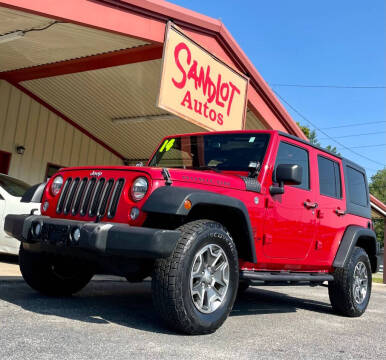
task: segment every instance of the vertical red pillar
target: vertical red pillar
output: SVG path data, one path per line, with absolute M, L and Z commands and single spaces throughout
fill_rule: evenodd
M 384 246 L 383 263 L 383 283 L 386 284 L 386 270 L 385 272 L 386 259 L 385 242 L 386 223 L 386 219 L 384 217 Z

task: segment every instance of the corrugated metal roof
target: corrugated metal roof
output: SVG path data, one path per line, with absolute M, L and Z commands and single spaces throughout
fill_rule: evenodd
M 262 123 L 254 114 L 251 110 L 247 110 L 245 128 L 247 130 L 261 130 L 266 129 Z
M 28 81 L 21 84 L 25 87 L 119 152 L 129 158 L 146 158 L 151 155 L 155 143 L 159 142 L 163 136 L 173 133 L 202 131 L 202 129 L 183 120 L 166 117 L 166 120 L 161 117 L 148 121 L 131 123 L 127 122 L 113 123 L 111 119 L 115 118 L 166 113 L 155 106 L 159 88 L 161 60 L 132 64 L 97 70 Z
M 17 30 L 23 30 L 32 28 L 37 27 L 41 27 L 47 24 L 50 20 L 44 17 L 34 15 L 11 9 L 0 7 L 0 34 L 5 34 Z
M 21 83 L 25 87 L 107 144 L 128 158 L 143 159 L 149 157 L 157 144 L 164 136 L 177 133 L 206 131 L 206 130 L 178 117 L 162 116 L 153 119 L 140 122 L 114 122 L 110 119 L 116 118 L 163 114 L 166 112 L 156 107 L 156 100 L 159 88 L 161 65 L 161 60 L 150 61 L 79 73 L 46 78 L 28 81 Z M 248 112 L 246 129 L 262 129 L 262 125 L 252 112 Z
M 120 35 L 81 26 L 69 23 L 57 23 L 47 29 L 40 31 L 27 32 L 22 38 L 12 41 L 4 43 L 0 43 L 0 72 L 44 64 L 93 55 L 123 49 L 144 45 L 143 41 Z M 25 30 L 41 28 L 46 26 L 54 21 L 51 19 L 42 17 L 0 7 L 0 35 L 18 30 Z

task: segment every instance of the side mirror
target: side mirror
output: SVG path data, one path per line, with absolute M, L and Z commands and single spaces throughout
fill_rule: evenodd
M 301 184 L 302 178 L 302 166 L 295 164 L 281 164 L 276 167 L 274 177 L 275 181 L 279 183 L 279 187 L 271 186 L 270 191 L 271 195 L 278 194 L 284 194 L 284 185 L 297 185 Z
M 276 171 L 276 181 L 280 183 L 284 183 L 286 185 L 297 185 L 301 184 L 302 178 L 302 168 L 300 165 L 294 164 L 281 164 L 277 166 Z

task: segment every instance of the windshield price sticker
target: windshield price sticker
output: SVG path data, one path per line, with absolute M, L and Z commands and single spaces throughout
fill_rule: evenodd
M 175 139 L 167 139 L 160 148 L 159 151 L 161 153 L 165 151 L 166 152 L 168 152 L 173 146 L 175 142 Z

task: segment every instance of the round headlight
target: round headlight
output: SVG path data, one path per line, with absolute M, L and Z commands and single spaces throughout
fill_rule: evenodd
M 134 201 L 138 201 L 142 199 L 145 195 L 148 189 L 148 183 L 147 179 L 143 177 L 138 177 L 133 183 L 131 189 L 131 194 L 132 198 Z
M 63 184 L 63 180 L 62 176 L 56 176 L 54 180 L 51 185 L 51 192 L 54 196 L 58 195 L 61 189 Z

